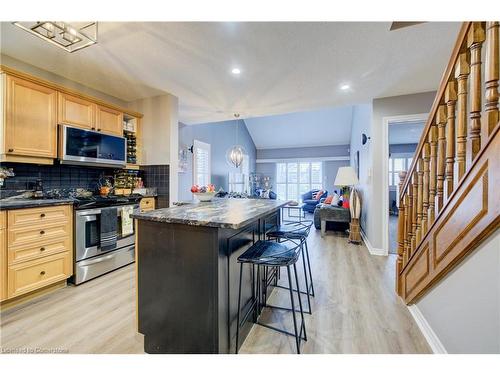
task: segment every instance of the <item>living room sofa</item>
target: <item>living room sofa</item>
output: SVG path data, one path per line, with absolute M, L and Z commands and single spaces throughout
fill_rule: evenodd
M 328 191 L 324 191 L 324 193 L 317 199 L 313 199 L 313 194 L 316 194 L 319 190 L 315 189 L 317 190 L 312 190 L 303 194 L 302 197 L 302 201 L 304 205 L 303 210 L 310 213 L 314 213 L 315 207 L 319 204 L 321 199 L 326 198 L 328 194 Z
M 314 212 L 314 224 L 316 229 L 321 229 L 321 236 L 324 236 L 326 231 L 326 223 L 331 222 L 335 223 L 345 228 L 347 227 L 351 220 L 350 210 L 347 208 L 329 205 L 327 204 L 318 204 Z

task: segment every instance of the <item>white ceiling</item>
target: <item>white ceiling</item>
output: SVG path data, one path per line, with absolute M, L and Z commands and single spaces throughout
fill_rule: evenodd
M 407 121 L 409 122 L 393 123 L 389 124 L 389 144 L 406 144 L 419 143 L 425 124 L 424 122 L 418 121 Z
M 344 145 L 350 143 L 353 106 L 345 106 L 343 107 L 325 109 L 316 111 L 300 112 L 270 116 L 249 118 L 245 120 L 248 129 L 257 149 L 273 148 L 306 147 L 330 145 Z
M 236 111 L 243 118 L 309 110 L 366 102 L 373 98 L 435 90 L 449 58 L 460 24 L 456 23 L 426 23 L 389 32 L 390 22 L 305 22 L 203 23 L 175 22 L 100 22 L 99 27 L 99 43 L 72 55 L 6 22 L 1 23 L 1 45 L 2 53 L 127 101 L 154 95 L 167 91 L 179 97 L 180 105 L 179 120 L 188 124 L 231 119 Z M 236 66 L 243 72 L 239 77 L 234 77 L 229 71 Z M 349 82 L 351 89 L 346 92 L 339 90 L 339 85 Z

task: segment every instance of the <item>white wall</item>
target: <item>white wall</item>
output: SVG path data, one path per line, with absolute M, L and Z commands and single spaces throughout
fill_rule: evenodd
M 448 353 L 500 353 L 500 231 L 498 230 L 490 237 L 419 301 L 416 305 Z
M 164 165 L 168 164 L 170 166 L 169 185 L 169 190 L 170 204 L 178 200 L 178 129 L 179 125 L 178 120 L 178 98 L 168 94 L 142 99 L 129 103 L 128 107 L 143 114 L 142 127 L 142 137 L 143 147 L 141 165 Z

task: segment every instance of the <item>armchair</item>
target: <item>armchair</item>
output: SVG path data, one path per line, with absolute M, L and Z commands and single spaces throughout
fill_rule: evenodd
M 323 194 L 317 199 L 313 199 L 313 194 L 316 194 L 319 190 L 315 189 L 305 193 L 302 196 L 302 202 L 304 203 L 303 210 L 310 213 L 313 213 L 317 205 L 320 203 L 321 199 L 323 199 L 327 197 L 328 193 L 329 192 L 325 190 Z

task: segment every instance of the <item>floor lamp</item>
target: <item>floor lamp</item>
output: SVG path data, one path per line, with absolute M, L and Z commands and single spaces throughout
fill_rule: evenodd
M 340 186 L 344 187 L 347 186 L 351 188 L 350 192 L 349 201 L 349 207 L 351 215 L 351 219 L 349 235 L 349 242 L 359 244 L 361 243 L 360 230 L 359 223 L 359 219 L 361 207 L 359 196 L 354 186 L 359 183 L 359 181 L 354 170 L 352 166 L 346 167 L 339 167 L 336 178 L 334 183 L 336 186 Z

